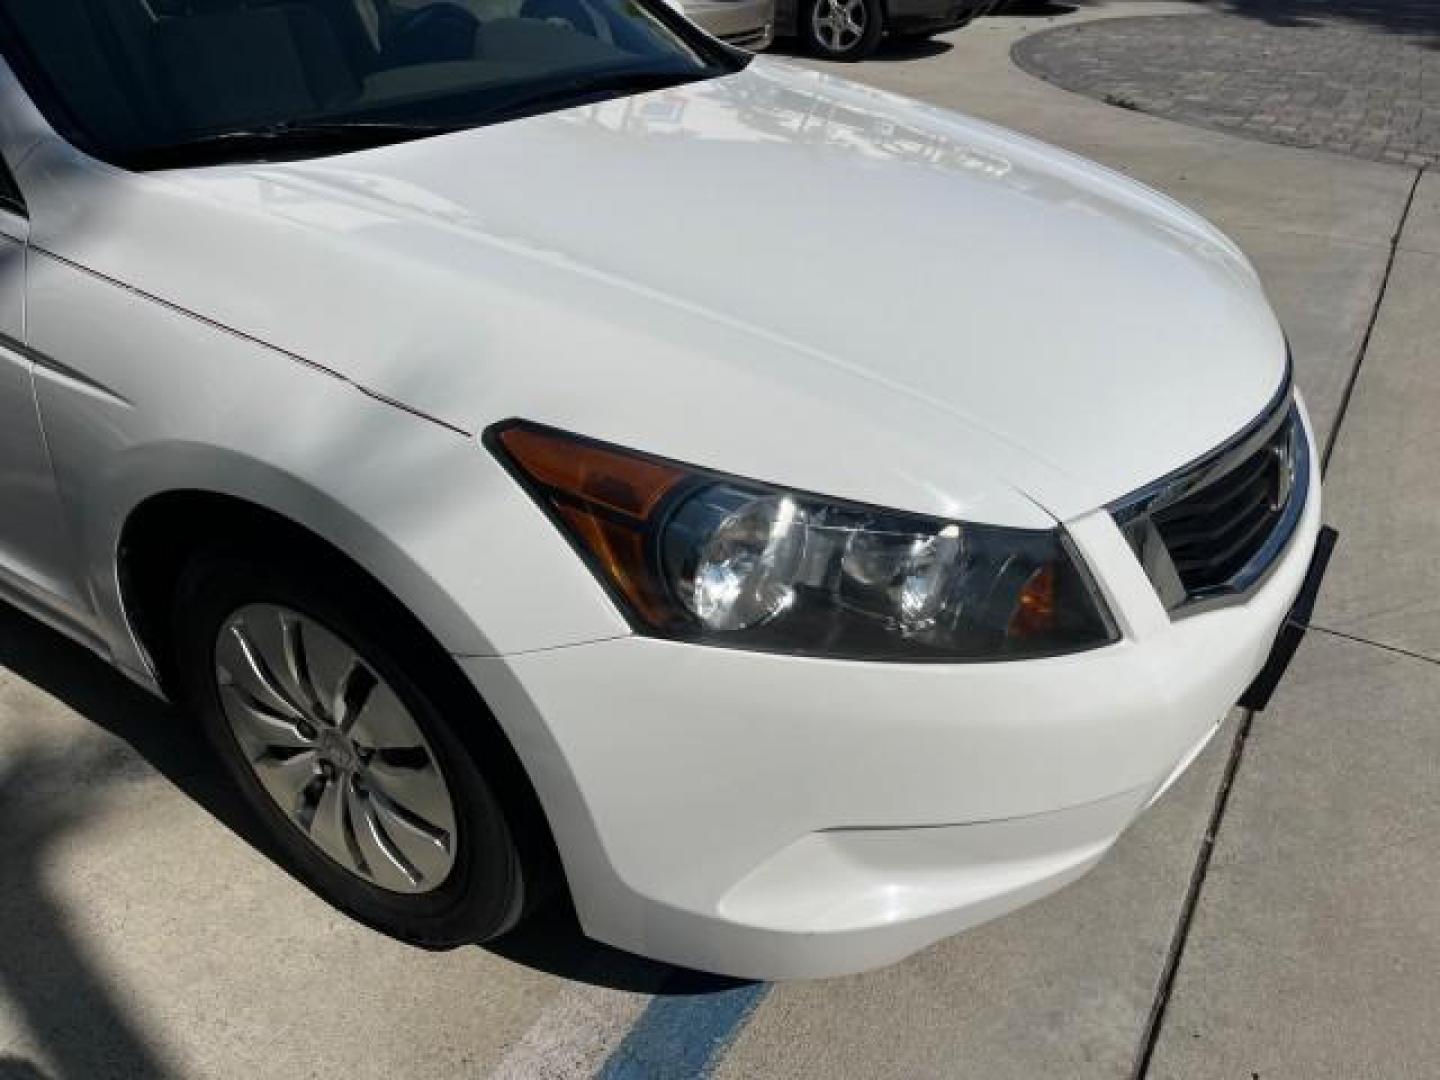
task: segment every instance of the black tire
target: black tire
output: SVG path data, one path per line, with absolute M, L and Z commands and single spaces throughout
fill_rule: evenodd
M 862 32 L 852 40 L 846 39 L 838 47 L 823 38 L 817 26 L 817 9 L 823 14 L 833 10 L 834 0 L 804 0 L 799 10 L 799 38 L 806 51 L 819 58 L 844 62 L 856 62 L 872 54 L 879 45 L 885 30 L 885 16 L 882 0 L 859 0 L 857 11 L 863 14 Z
M 438 670 L 435 650 L 396 614 L 394 602 L 354 574 L 336 570 L 333 560 L 308 559 L 274 562 L 233 546 L 210 549 L 191 560 L 181 575 L 173 609 L 174 679 L 184 704 L 201 719 L 210 741 L 289 872 L 334 906 L 378 931 L 423 948 L 441 949 L 488 940 L 510 929 L 528 908 L 543 860 L 523 852 L 516 828 L 456 727 L 493 722 L 472 692 L 466 701 L 452 673 Z M 407 894 L 380 888 L 332 860 L 277 807 L 246 760 L 222 706 L 216 672 L 215 647 L 221 629 L 236 611 L 253 604 L 281 605 L 319 623 L 353 649 L 394 692 L 423 733 L 449 789 L 455 817 L 454 862 L 444 880 L 429 892 Z

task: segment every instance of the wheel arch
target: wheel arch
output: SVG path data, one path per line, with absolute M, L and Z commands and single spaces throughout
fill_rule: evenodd
M 137 558 L 143 562 L 148 551 L 160 550 L 173 558 L 235 526 L 262 536 L 268 528 L 299 542 L 334 552 L 401 605 L 447 653 L 488 655 L 494 651 L 483 631 L 438 581 L 372 522 L 307 481 L 274 465 L 219 447 L 189 443 L 153 445 L 123 455 L 79 502 L 89 519 L 79 525 L 86 542 L 93 593 L 101 616 L 129 631 L 130 642 L 111 640 L 117 659 L 123 666 L 147 668 L 154 674 L 151 633 L 155 622 L 137 593 Z
M 115 548 L 116 584 L 126 624 L 160 688 L 170 695 L 177 683 L 169 666 L 174 654 L 170 610 L 188 558 L 221 540 L 252 541 L 264 550 L 285 552 L 298 560 L 324 560 L 324 565 L 354 582 L 374 606 L 379 617 L 419 646 L 418 660 L 441 699 L 454 702 L 459 713 L 467 701 L 475 706 L 474 721 L 452 725 L 460 739 L 470 746 L 530 849 L 528 860 L 548 884 L 559 880 L 553 835 L 530 772 L 488 701 L 447 649 L 398 592 L 353 553 L 304 522 L 261 503 L 234 494 L 201 487 L 180 487 L 154 492 L 132 507 L 124 519 Z
M 117 591 L 124 620 L 140 654 L 163 689 L 170 683 L 165 670 L 169 654 L 169 607 L 187 560 L 204 547 L 227 539 L 248 540 L 275 550 L 293 550 L 299 555 L 334 558 L 400 609 L 428 639 L 436 640 L 409 606 L 363 559 L 311 523 L 273 508 L 259 500 L 207 487 L 187 486 L 159 490 L 138 501 L 124 516 L 113 551 Z

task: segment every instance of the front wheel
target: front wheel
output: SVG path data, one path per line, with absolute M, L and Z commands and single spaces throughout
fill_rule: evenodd
M 292 872 L 327 900 L 376 929 L 416 944 L 438 949 L 487 939 L 511 927 L 523 909 L 527 883 L 514 830 L 459 731 L 460 725 L 487 722 L 475 703 L 447 697 L 422 647 L 399 632 L 375 599 L 321 565 L 286 565 L 222 549 L 197 558 L 182 575 L 174 615 L 177 678 L 225 765 Z
M 805 0 L 800 21 L 800 31 L 803 43 L 809 52 L 821 58 L 847 62 L 860 60 L 872 53 L 878 45 L 884 30 L 884 15 L 880 0 Z

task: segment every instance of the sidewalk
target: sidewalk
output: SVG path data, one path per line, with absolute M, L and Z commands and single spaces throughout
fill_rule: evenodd
M 1411 208 L 1327 476 L 1328 518 L 1342 530 L 1342 542 L 1311 633 L 1273 707 L 1254 722 L 1187 946 L 1154 1062 L 1153 1076 L 1434 1077 L 1440 1065 L 1440 667 L 1440 487 L 1434 470 L 1440 451 L 1440 176 L 1427 172 Z

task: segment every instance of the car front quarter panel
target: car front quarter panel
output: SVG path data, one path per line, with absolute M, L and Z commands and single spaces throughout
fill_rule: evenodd
M 117 545 L 129 514 L 148 499 L 169 491 L 201 491 L 244 500 L 289 518 L 353 558 L 413 612 L 450 653 L 469 655 L 521 652 L 623 635 L 627 625 L 560 535 L 478 440 L 370 397 L 338 377 L 39 252 L 31 261 L 30 338 L 38 358 L 37 388 L 66 514 L 82 551 L 82 577 L 117 662 L 135 672 L 144 663 L 128 632 L 116 572 Z
M 1069 525 L 1127 631 L 1114 645 L 1068 656 L 990 664 L 895 665 L 789 657 L 701 647 L 635 637 L 514 657 L 474 658 L 463 663 L 523 758 L 550 819 L 583 927 L 599 940 L 676 963 L 753 979 L 833 975 L 880 965 L 1052 890 L 1087 869 L 1196 756 L 1263 665 L 1307 573 L 1321 523 L 1319 477 L 1312 476 L 1305 512 L 1292 542 L 1263 583 L 1241 602 L 1180 619 L 1168 617 L 1106 510 Z

